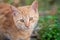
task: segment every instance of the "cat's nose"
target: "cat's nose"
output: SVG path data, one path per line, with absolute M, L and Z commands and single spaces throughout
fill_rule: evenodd
M 30 23 L 28 22 L 26 22 L 25 25 L 28 29 L 30 25 Z

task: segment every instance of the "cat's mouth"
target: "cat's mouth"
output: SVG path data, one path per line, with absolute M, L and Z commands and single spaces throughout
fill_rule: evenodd
M 24 25 L 17 24 L 16 27 L 20 30 L 30 30 L 34 28 L 31 24 L 29 27 L 27 27 Z
M 17 28 L 20 30 L 29 30 L 30 28 L 23 26 L 18 26 Z
M 19 28 L 22 30 L 29 30 L 31 28 L 25 27 L 23 28 Z

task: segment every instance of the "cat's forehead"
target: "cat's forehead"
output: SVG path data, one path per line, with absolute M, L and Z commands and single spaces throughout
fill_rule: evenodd
M 33 16 L 35 12 L 28 6 L 24 6 L 26 7 L 20 7 L 18 8 L 20 12 L 21 15 L 24 16 Z

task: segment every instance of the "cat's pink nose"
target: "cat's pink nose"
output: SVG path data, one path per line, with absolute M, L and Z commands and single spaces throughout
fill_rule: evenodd
M 28 29 L 30 25 L 30 23 L 28 22 L 26 22 L 25 25 Z

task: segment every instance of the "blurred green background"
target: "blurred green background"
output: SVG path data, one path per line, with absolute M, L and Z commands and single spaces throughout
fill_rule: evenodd
M 36 38 L 32 38 L 32 40 L 60 40 L 60 0 L 37 0 L 39 5 L 38 4 L 39 8 L 38 6 L 39 15 L 39 19 L 38 24 L 39 29 L 37 28 L 38 31 L 34 31 L 37 32 Z M 0 0 L 0 3 L 7 3 L 13 5 L 17 7 L 20 6 L 31 5 L 34 0 Z

